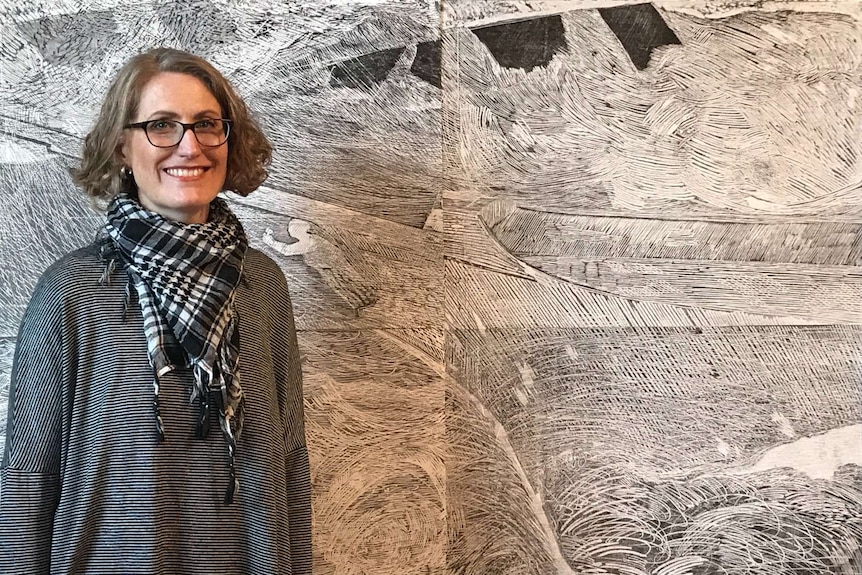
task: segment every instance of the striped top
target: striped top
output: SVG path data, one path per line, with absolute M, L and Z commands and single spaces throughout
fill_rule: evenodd
M 153 409 L 153 383 L 140 307 L 134 298 L 123 315 L 127 276 L 121 265 L 102 282 L 105 265 L 95 244 L 69 254 L 50 267 L 41 278 L 22 321 L 12 371 L 5 453 L 0 470 L 0 574 L 287 574 L 311 574 L 311 514 L 309 462 L 305 444 L 301 370 L 290 299 L 284 275 L 273 261 L 257 250 L 249 249 L 235 302 L 239 321 L 241 370 L 246 401 L 245 425 L 237 446 L 236 468 L 240 486 L 232 505 L 223 502 L 228 476 L 226 448 L 216 413 L 211 418 L 211 431 L 205 439 L 195 439 L 196 406 L 189 403 L 193 374 L 185 368 L 161 376 L 160 403 L 166 441 L 159 444 Z

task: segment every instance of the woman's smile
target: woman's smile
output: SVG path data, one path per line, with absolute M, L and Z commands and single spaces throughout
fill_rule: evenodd
M 168 175 L 182 181 L 194 181 L 199 179 L 209 168 L 207 167 L 189 167 L 187 168 L 165 168 L 163 171 Z

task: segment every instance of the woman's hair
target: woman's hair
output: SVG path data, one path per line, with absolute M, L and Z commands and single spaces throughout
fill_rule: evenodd
M 121 191 L 135 191 L 132 179 L 121 177 L 123 165 L 120 149 L 124 140 L 124 125 L 130 123 L 137 111 L 142 91 L 148 82 L 159 73 L 168 72 L 187 74 L 199 79 L 209 90 L 221 106 L 224 116 L 232 121 L 228 141 L 228 158 L 224 188 L 245 196 L 259 187 L 268 176 L 266 169 L 271 159 L 271 145 L 243 101 L 223 75 L 204 59 L 183 51 L 167 48 L 156 48 L 131 58 L 118 72 L 105 97 L 96 123 L 84 140 L 83 156 L 80 167 L 69 168 L 73 181 L 95 200 L 108 201 Z

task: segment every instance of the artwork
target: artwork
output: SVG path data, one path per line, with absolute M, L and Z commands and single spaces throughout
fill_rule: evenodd
M 862 120 L 862 7 L 856 2 L 779 1 L 555 2 L 332 2 L 28 3 L 0 0 L 4 26 L 0 72 L 0 434 L 3 429 L 16 328 L 38 276 L 57 256 L 92 240 L 101 219 L 73 187 L 65 169 L 76 158 L 113 70 L 130 56 L 155 44 L 181 47 L 208 57 L 239 87 L 275 145 L 270 179 L 248 198 L 228 195 L 253 244 L 276 260 L 289 277 L 302 353 L 313 482 L 316 573 L 337 575 L 805 574 L 854 575 L 862 571 Z

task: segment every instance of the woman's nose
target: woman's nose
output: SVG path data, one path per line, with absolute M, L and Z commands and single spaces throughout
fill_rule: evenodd
M 201 151 L 201 147 L 192 129 L 187 129 L 184 133 L 178 145 L 178 151 L 181 155 L 190 156 L 198 155 Z

